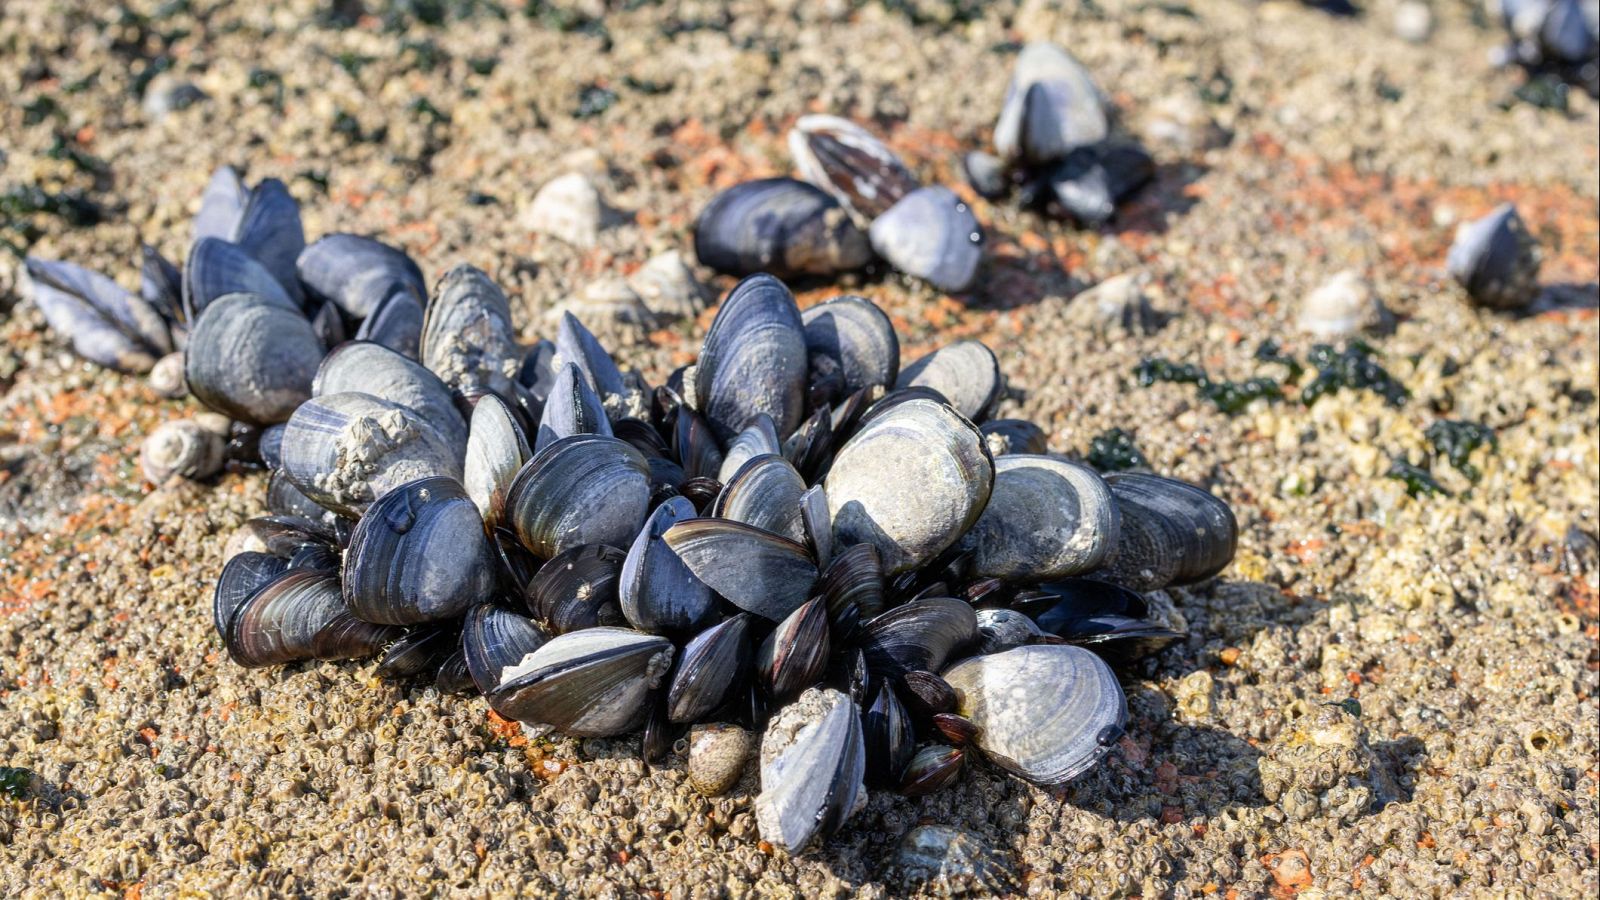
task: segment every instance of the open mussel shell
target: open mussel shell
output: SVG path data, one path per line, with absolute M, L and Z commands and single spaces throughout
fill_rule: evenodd
M 698 634 L 684 646 L 667 693 L 667 716 L 671 723 L 684 724 L 697 721 L 721 707 L 738 691 L 744 689 L 751 671 L 754 657 L 750 642 L 750 630 L 756 619 L 748 613 L 739 613 Z
M 364 659 L 374 655 L 396 640 L 404 636 L 405 630 L 401 627 L 367 622 L 345 611 L 337 615 L 314 636 L 311 646 L 312 658 L 325 661 Z
M 495 710 L 524 722 L 547 725 L 564 734 L 577 737 L 612 736 L 638 729 L 649 709 L 649 694 L 661 684 L 671 669 L 674 647 L 668 639 L 622 628 L 596 627 L 557 636 L 503 672 L 501 683 L 488 694 Z
M 425 309 L 419 350 L 421 362 L 450 387 L 465 394 L 477 394 L 486 390 L 508 397 L 514 394 L 515 379 L 523 358 L 507 299 L 502 291 L 484 272 L 470 265 L 460 265 L 445 273 Z
M 459 481 L 461 474 L 460 451 L 411 408 L 360 393 L 334 393 L 312 398 L 296 407 L 284 433 L 281 448 L 283 469 L 301 491 L 324 507 L 344 515 L 359 516 L 371 502 L 393 488 L 417 479 L 437 476 Z
M 550 640 L 549 634 L 533 619 L 492 603 L 482 603 L 472 609 L 463 621 L 461 639 L 464 662 L 477 691 L 488 696 L 492 708 L 504 715 L 508 713 L 497 705 L 491 692 L 499 685 L 503 669 L 516 664 Z
M 824 481 L 836 545 L 846 546 L 866 542 L 876 546 L 886 571 L 892 574 L 916 568 L 951 546 L 977 519 L 990 495 L 995 467 L 974 424 L 944 404 L 921 398 L 906 401 L 867 420 L 837 453 Z
M 744 429 L 729 442 L 720 467 L 715 476 L 722 483 L 727 484 L 748 461 L 758 456 L 770 454 L 782 454 L 782 444 L 771 417 L 762 412 L 752 417 Z
M 72 341 L 75 353 L 94 363 L 125 372 L 140 373 L 150 371 L 160 356 L 174 349 L 166 321 L 150 304 L 103 275 L 75 264 L 28 257 L 24 264 L 25 283 L 32 298 L 54 331 Z
M 835 833 L 867 800 L 864 786 L 865 754 L 860 716 L 854 703 L 839 691 L 813 688 L 782 709 L 769 722 L 762 739 L 760 758 L 761 791 L 753 804 L 761 837 L 796 855 L 817 839 Z
M 982 514 L 962 539 L 958 547 L 971 553 L 970 574 L 976 577 L 994 577 L 1028 583 L 1070 576 L 1101 567 L 1117 547 L 1120 519 L 1118 507 L 1105 481 L 1090 467 L 1047 456 L 1016 454 L 996 458 L 993 488 Z
M 286 421 L 311 395 L 312 383 L 324 354 L 324 346 L 310 324 L 297 309 L 258 294 L 238 293 L 225 295 L 211 302 L 193 325 L 187 346 L 185 376 L 190 392 L 205 405 L 234 419 L 257 425 L 268 425 Z
M 770 416 L 780 439 L 789 435 L 804 417 L 807 355 L 803 323 L 792 293 L 779 279 L 763 274 L 741 280 L 724 301 L 706 335 L 695 373 L 694 386 L 699 408 L 720 441 L 731 441 L 758 413 Z
M 810 361 L 812 382 L 817 379 L 819 370 L 837 373 L 841 381 L 838 394 L 842 397 L 873 387 L 888 388 L 894 384 L 898 375 L 900 350 L 897 334 L 887 315 L 868 299 L 844 294 L 808 308 L 802 314 L 805 342 Z
M 627 443 L 613 437 L 592 434 L 566 437 L 548 446 L 525 465 L 512 482 L 507 495 L 505 517 L 526 548 L 546 560 L 570 548 L 585 544 L 604 544 L 617 547 L 630 545 L 647 515 L 651 491 L 649 469 L 644 457 Z
M 1228 504 L 1202 488 L 1174 479 L 1143 473 L 1119 473 L 1106 477 L 1122 517 L 1117 550 L 1105 572 L 1105 578 L 1139 591 L 1195 583 L 1216 575 L 1231 562 L 1237 546 L 1237 523 Z
M 427 286 L 421 271 L 404 251 L 368 237 L 346 233 L 332 233 L 324 236 L 304 248 L 295 262 L 299 279 L 314 298 L 333 302 L 347 315 L 354 319 L 368 319 L 397 292 L 419 297 L 427 294 Z
M 231 241 L 258 261 L 298 304 L 302 304 L 302 288 L 298 278 L 296 264 L 306 245 L 299 207 L 283 182 L 275 178 L 260 180 L 250 192 L 230 237 Z
M 954 654 L 975 642 L 978 638 L 977 621 L 972 607 L 963 601 L 946 597 L 927 597 L 894 607 L 867 622 L 862 628 L 860 644 L 871 670 L 876 674 L 888 677 L 899 677 L 913 671 L 938 672 Z
M 866 754 L 866 777 L 869 783 L 882 787 L 898 786 L 915 750 L 915 734 L 911 719 L 888 680 L 881 680 L 871 703 L 862 713 L 862 717 Z
M 546 562 L 527 585 L 528 609 L 546 624 L 552 633 L 561 634 L 599 625 L 616 626 L 625 624 L 618 605 L 618 583 L 625 555 L 620 549 L 604 545 L 585 545 L 569 549 Z
M 365 341 L 352 341 L 333 348 L 322 361 L 312 384 L 312 396 L 357 392 L 380 398 L 406 407 L 419 414 L 439 435 L 460 452 L 464 452 L 468 436 L 467 422 L 457 409 L 448 387 L 433 373 L 415 361 L 384 345 Z
M 565 362 L 557 372 L 544 405 L 533 449 L 536 454 L 562 438 L 585 434 L 611 436 L 613 432 L 599 397 L 576 365 Z
M 286 558 L 262 551 L 246 551 L 235 554 L 223 567 L 213 593 L 213 625 L 219 636 L 226 642 L 229 638 L 229 626 L 237 610 L 261 588 L 287 571 L 289 564 Z
M 1144 596 L 1126 587 L 1093 579 L 1068 579 L 1041 585 L 1030 594 L 1029 606 L 1037 608 L 1030 614 L 1040 629 L 1072 643 L 1089 647 L 1102 656 L 1119 664 L 1127 664 L 1160 651 L 1186 636 L 1148 618 L 1149 608 Z
M 1102 142 L 1110 131 L 1104 102 L 1088 71 L 1064 49 L 1050 42 L 1029 43 L 1018 56 L 993 136 L 998 155 L 1010 163 L 1040 164 L 1062 159 L 1074 147 Z
M 867 238 L 851 220 L 839 203 L 817 187 L 791 178 L 768 178 L 736 184 L 715 197 L 700 215 L 695 227 L 695 250 L 701 263 L 721 272 L 738 275 L 769 273 L 775 277 L 827 276 L 862 268 L 873 259 Z
M 936 391 L 956 410 L 976 424 L 987 419 L 1004 396 L 1005 381 L 994 353 L 985 345 L 975 340 L 963 340 L 939 348 L 918 359 L 900 373 L 895 388 L 926 387 Z
M 362 321 L 353 339 L 378 343 L 412 359 L 418 358 L 424 309 L 421 298 L 425 294 L 407 289 L 395 292 L 380 302 L 373 313 Z
M 711 510 L 714 516 L 740 522 L 801 542 L 807 538 L 801 515 L 803 494 L 807 491 L 805 480 L 783 456 L 763 455 L 750 460 L 725 484 Z
M 821 680 L 827 667 L 830 648 L 827 607 L 821 597 L 806 602 L 777 625 L 760 646 L 756 656 L 756 666 L 768 695 L 779 702 L 786 701 Z
M 193 325 L 214 301 L 229 294 L 242 293 L 258 295 L 271 303 L 298 312 L 302 307 L 270 271 L 244 249 L 226 240 L 205 237 L 191 247 L 182 274 L 182 305 L 187 321 Z
M 1473 301 L 1487 308 L 1503 310 L 1523 308 L 1537 295 L 1541 257 L 1538 242 L 1529 231 L 1511 203 L 1501 205 L 1485 217 L 1459 226 L 1445 264 L 1451 276 L 1463 286 Z
M 1041 427 L 1025 419 L 1006 418 L 989 420 L 979 427 L 992 456 L 998 457 L 1007 454 L 1026 454 L 1043 455 L 1048 451 L 1047 436 Z
M 807 115 L 799 118 L 788 134 L 787 144 L 801 178 L 829 193 L 863 222 L 869 222 L 918 186 L 917 179 L 893 151 L 865 129 L 845 119 L 828 115 Z
M 411 629 L 387 647 L 375 670 L 380 677 L 395 680 L 425 675 L 435 676 L 446 661 L 460 650 L 461 644 L 459 628 L 428 625 Z
M 247 667 L 265 667 L 314 658 L 313 645 L 319 633 L 347 614 L 336 575 L 308 570 L 286 571 L 260 587 L 236 608 L 227 623 L 225 644 L 235 663 Z
M 478 510 L 459 483 L 448 477 L 429 477 L 398 485 L 369 506 L 352 532 L 343 578 L 345 600 L 354 614 L 369 622 L 406 625 L 456 618 L 490 593 L 495 581 L 490 552 Z
M 1062 784 L 1085 772 L 1109 752 L 1123 733 L 1127 717 L 1127 704 L 1121 688 L 1108 665 L 1091 651 L 1068 645 L 1033 645 L 963 660 L 942 672 L 958 694 L 957 712 L 977 726 L 976 744 L 990 761 L 1042 787 Z
M 784 619 L 807 600 L 818 573 L 813 558 L 805 546 L 788 538 L 741 523 L 711 517 L 677 522 L 662 535 L 666 543 L 698 579 L 739 608 L 776 622 Z
M 711 588 L 699 580 L 664 540 L 662 535 L 679 522 L 694 518 L 697 514 L 693 504 L 685 497 L 675 496 L 665 500 L 653 511 L 630 547 L 620 575 L 619 596 L 622 613 L 635 628 L 650 633 L 685 632 L 704 622 L 715 610 L 715 598 Z
M 972 286 L 982 255 L 983 231 L 970 207 L 950 189 L 942 186 L 929 186 L 910 193 L 874 221 L 868 231 L 873 250 L 901 272 L 923 279 L 939 290 L 952 293 L 965 291 Z
M 498 396 L 487 394 L 478 399 L 472 413 L 463 466 L 463 486 L 478 508 L 487 526 L 492 528 L 499 524 L 510 485 L 516 474 L 532 454 L 523 430 L 511 408 Z
M 978 652 L 986 654 L 996 653 L 1033 643 L 1045 634 L 1034 619 L 1017 610 L 1001 608 L 989 608 L 976 610 L 976 618 L 979 635 Z

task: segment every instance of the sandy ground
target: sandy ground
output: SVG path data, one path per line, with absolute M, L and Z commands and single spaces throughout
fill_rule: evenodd
M 596 280 L 686 243 L 691 218 L 719 186 L 787 168 L 782 133 L 799 113 L 828 110 L 875 124 L 926 179 L 957 182 L 957 153 L 986 144 L 1017 42 L 1050 36 L 1084 59 L 1162 164 L 1160 180 L 1104 231 L 1075 230 L 1002 204 L 974 203 L 992 233 L 982 290 L 954 299 L 893 276 L 803 287 L 802 303 L 857 289 L 895 314 L 910 357 L 961 335 L 991 341 L 1015 387 L 1004 411 L 1045 424 L 1054 450 L 1080 454 L 1108 427 L 1129 430 L 1155 470 L 1206 484 L 1235 506 L 1242 528 L 1239 556 L 1218 581 L 1170 595 L 1189 640 L 1127 675 L 1131 728 L 1109 762 L 1056 797 L 975 765 L 948 791 L 916 801 L 881 793 L 821 850 L 791 859 L 758 842 L 749 810 L 754 773 L 731 796 L 708 802 L 689 789 L 681 760 L 647 773 L 631 740 L 530 742 L 490 720 L 484 702 L 376 680 L 370 663 L 246 671 L 229 664 L 210 629 L 209 599 L 228 532 L 262 507 L 264 477 L 237 470 L 205 485 L 141 484 L 136 453 L 142 435 L 193 407 L 76 360 L 16 291 L 17 256 L 0 251 L 0 762 L 35 774 L 0 802 L 0 891 L 9 896 L 240 894 L 896 895 L 917 889 L 894 849 L 915 823 L 959 826 L 1006 873 L 997 887 L 1031 895 L 1596 895 L 1600 846 L 1596 619 L 1597 441 L 1597 107 L 1576 94 L 1566 114 L 1506 101 L 1523 78 L 1486 62 L 1495 38 L 1460 0 L 1435 2 L 1436 33 L 1421 47 L 1395 38 L 1387 1 L 1342 20 L 1290 3 L 1214 1 L 993 5 L 958 2 L 623 5 L 601 22 L 567 6 L 476 2 L 222 4 L 196 0 L 109 4 L 6 0 L 0 22 L 0 190 L 77 191 L 99 211 L 97 224 L 41 213 L 0 238 L 101 268 L 132 286 L 140 239 L 180 259 L 204 179 L 221 162 L 289 182 L 311 233 L 373 231 L 407 247 L 431 276 L 461 260 L 487 268 L 512 295 L 528 337 L 550 330 L 546 313 Z M 1298 299 L 1337 271 L 1361 271 L 1400 324 L 1370 339 L 1412 398 L 1396 409 L 1366 390 L 1221 414 L 1185 385 L 1135 386 L 1133 365 L 1157 354 L 1237 378 L 1280 371 L 1251 357 L 1269 336 L 1303 357 L 1311 342 L 1292 327 Z M 1475 312 L 1441 273 L 1454 223 L 1513 199 L 1546 249 L 1542 311 L 1519 317 Z M 619 216 L 588 253 L 526 231 L 516 217 L 542 182 L 573 167 L 595 176 Z M 1075 319 L 1073 296 L 1106 277 L 1139 269 L 1169 323 L 1153 336 L 1098 336 Z M 1477 483 L 1431 453 L 1422 431 L 1440 418 L 1489 424 L 1499 444 L 1473 454 Z M 691 355 L 708 317 L 664 328 L 617 355 L 655 380 Z M 1413 497 L 1385 473 L 1397 455 L 1428 469 L 1451 494 Z M 189 81 L 208 99 L 158 116 L 139 97 Z M 1323 704 L 1356 697 L 1360 716 Z

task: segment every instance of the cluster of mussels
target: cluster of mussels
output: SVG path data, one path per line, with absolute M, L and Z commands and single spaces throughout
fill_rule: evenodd
M 982 260 L 983 230 L 969 206 L 947 186 L 924 186 L 891 148 L 861 126 L 833 115 L 811 115 L 800 118 L 787 137 L 798 178 L 774 177 L 740 183 L 716 196 L 696 220 L 695 243 L 699 261 L 718 271 L 742 276 L 763 272 L 781 277 L 826 276 L 863 269 L 879 259 L 948 293 L 971 289 Z M 982 152 L 967 153 L 962 162 L 973 188 L 988 199 L 1001 199 L 1019 186 L 1025 205 L 1094 226 L 1110 220 L 1119 204 L 1154 177 L 1154 161 L 1136 142 L 1111 136 L 1108 106 L 1086 69 L 1058 45 L 1038 41 L 1020 52 L 993 135 L 998 156 Z
M 787 140 L 801 178 L 775 177 L 740 183 L 716 196 L 697 219 L 694 242 L 700 262 L 721 272 L 743 276 L 763 272 L 785 278 L 812 275 L 824 276 L 861 269 L 880 257 L 901 272 L 923 279 L 944 292 L 961 292 L 972 286 L 981 258 L 982 230 L 970 208 L 947 186 L 922 186 L 904 162 L 878 138 L 854 123 L 834 116 L 812 115 L 798 119 Z
M 1127 717 L 1125 697 L 1107 661 L 1135 660 L 1183 637 L 1152 619 L 1143 592 L 1213 577 L 1234 555 L 1237 525 L 1227 505 L 1200 487 L 1146 473 L 1108 476 L 1046 452 L 1044 431 L 1026 420 L 990 418 L 1007 391 L 995 354 L 978 341 L 954 342 L 901 369 L 899 340 L 886 314 L 863 297 L 840 296 L 802 311 L 784 283 L 767 273 L 748 276 L 723 301 L 696 360 L 652 389 L 637 372 L 623 372 L 579 320 L 565 316 L 554 341 L 520 344 L 506 296 L 483 272 L 466 265 L 447 271 L 429 297 L 418 267 L 401 251 L 365 237 L 336 233 L 306 245 L 294 201 L 272 180 L 248 190 L 226 170 L 208 192 L 184 270 L 166 272 L 151 300 L 72 264 L 29 260 L 33 298 L 93 358 L 125 366 L 179 345 L 189 392 L 256 435 L 271 514 L 249 521 L 232 539 L 214 592 L 214 625 L 233 661 L 247 667 L 377 656 L 380 675 L 429 679 L 442 691 L 478 690 L 500 716 L 578 737 L 642 732 L 645 759 L 658 760 L 688 727 L 691 781 L 708 794 L 730 789 L 759 741 L 758 827 L 767 840 L 796 852 L 839 827 L 864 802 L 867 783 L 919 795 L 951 783 L 973 753 L 1038 785 L 1060 785 L 1090 768 L 1114 746 Z M 703 778 L 694 761 L 702 738 L 734 761 Z
M 1046 42 L 1028 43 L 1018 56 L 993 135 L 995 155 L 975 150 L 962 160 L 970 184 L 987 199 L 1001 199 L 1017 188 L 1023 204 L 1053 216 L 1066 218 L 1095 227 L 1113 218 L 1118 206 L 1155 177 L 1154 159 L 1136 141 L 1112 135 L 1109 106 L 1087 69 L 1060 46 Z
M 1499 54 L 1503 62 L 1519 64 L 1535 74 L 1548 72 L 1582 88 L 1592 96 L 1600 95 L 1600 5 L 1591 0 L 1486 0 L 1492 14 L 1496 13 L 1510 40 Z

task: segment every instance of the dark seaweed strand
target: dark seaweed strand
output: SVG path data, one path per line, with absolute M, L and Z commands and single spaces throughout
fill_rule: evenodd
M 1103 472 L 1121 471 L 1136 468 L 1148 468 L 1148 461 L 1134 443 L 1133 436 L 1120 428 L 1112 428 L 1093 438 L 1087 457 L 1088 463 L 1097 470 Z
M 1336 392 L 1339 388 L 1367 389 L 1379 394 L 1391 407 L 1402 407 L 1411 393 L 1373 358 L 1377 351 L 1361 340 L 1350 340 L 1343 351 L 1338 351 L 1330 344 L 1314 344 L 1309 354 L 1309 361 L 1317 368 L 1318 375 L 1301 393 L 1301 401 L 1309 407 L 1323 396 Z
M 1135 375 L 1140 386 L 1149 386 L 1159 381 L 1196 384 L 1201 395 L 1211 402 L 1221 411 L 1230 415 L 1240 412 L 1254 400 L 1263 397 L 1272 400 L 1282 399 L 1281 385 L 1274 379 L 1259 376 L 1239 382 L 1211 380 L 1201 367 L 1192 364 L 1178 363 L 1162 358 L 1146 358 L 1135 367 Z
M 1452 466 L 1474 482 L 1479 480 L 1481 472 L 1469 462 L 1472 452 L 1478 448 L 1487 445 L 1492 449 L 1497 447 L 1497 440 L 1493 430 L 1486 425 L 1475 422 L 1448 420 L 1438 420 L 1428 426 L 1424 434 L 1434 449 L 1436 455 L 1442 455 Z
M 1451 496 L 1451 492 L 1444 488 L 1432 475 L 1429 471 L 1411 464 L 1402 458 L 1395 458 L 1386 474 L 1387 477 L 1403 481 L 1406 486 L 1406 493 L 1411 497 L 1416 498 L 1426 495 L 1436 495 Z

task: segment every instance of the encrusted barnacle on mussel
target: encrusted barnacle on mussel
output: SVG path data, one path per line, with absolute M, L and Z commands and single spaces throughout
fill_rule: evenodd
M 976 427 L 961 414 L 933 400 L 911 399 L 869 419 L 839 450 L 824 481 L 836 542 L 843 545 L 867 542 L 876 546 L 887 572 L 893 574 L 920 566 L 957 541 L 979 516 L 990 495 L 995 467 Z M 915 491 L 904 490 L 909 483 L 918 485 Z
M 761 791 L 755 801 L 755 814 L 762 835 L 792 853 L 799 853 L 816 839 L 836 832 L 867 800 L 864 786 L 865 754 L 860 717 L 854 703 L 844 694 L 830 689 L 812 688 L 774 715 L 762 738 L 760 756 Z
M 740 183 L 720 193 L 702 212 L 695 226 L 694 245 L 701 263 L 719 271 L 744 276 L 763 272 L 785 278 L 813 275 L 824 276 L 860 269 L 872 260 L 872 250 L 866 237 L 839 202 L 819 188 L 799 180 L 780 177 Z
M 460 480 L 461 464 L 457 449 L 414 409 L 362 393 L 350 392 L 318 396 L 300 404 L 290 417 L 282 439 L 282 469 L 305 495 L 339 514 L 355 516 L 390 489 L 419 478 L 439 476 Z

